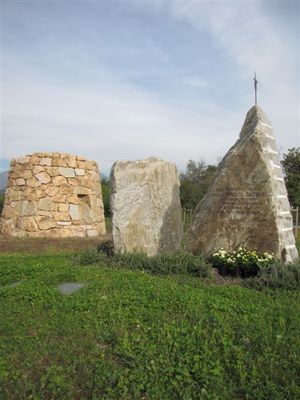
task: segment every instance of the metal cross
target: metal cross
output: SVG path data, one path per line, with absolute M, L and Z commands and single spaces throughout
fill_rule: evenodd
M 256 78 L 256 73 L 255 71 L 254 77 L 253 81 L 254 80 L 255 96 L 255 106 L 257 106 L 257 86 L 258 80 Z

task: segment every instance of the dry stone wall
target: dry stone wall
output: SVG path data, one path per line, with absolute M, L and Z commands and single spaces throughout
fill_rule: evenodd
M 63 153 L 35 153 L 11 161 L 4 206 L 0 224 L 0 231 L 4 236 L 23 237 L 73 237 L 96 236 L 105 234 L 105 222 L 99 170 L 96 162 L 87 160 L 86 158 Z

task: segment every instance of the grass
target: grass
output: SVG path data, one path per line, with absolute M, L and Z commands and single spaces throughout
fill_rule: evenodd
M 300 228 L 298 228 L 298 232 L 296 240 L 296 245 L 298 249 L 299 255 L 300 253 Z
M 111 217 L 107 217 L 105 218 L 106 232 L 109 234 L 111 234 L 112 230 L 112 219 Z
M 109 268 L 105 266 L 79 266 L 68 253 L 39 255 L 25 254 L 0 254 L 0 354 L 0 399 L 119 399 L 147 400 L 190 399 L 212 400 L 253 399 L 292 400 L 300 397 L 299 375 L 300 367 L 300 312 L 299 291 L 267 290 L 258 291 L 238 286 L 217 286 L 205 284 L 198 278 L 176 275 L 164 277 L 150 275 L 141 271 Z M 68 281 L 88 283 L 86 287 L 66 297 L 58 292 L 57 284 Z

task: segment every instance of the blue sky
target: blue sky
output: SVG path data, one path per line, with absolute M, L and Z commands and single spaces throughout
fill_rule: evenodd
M 272 121 L 279 150 L 283 154 L 289 147 L 300 146 L 299 111 L 299 1 L 191 1 L 187 0 L 73 1 L 5 1 L 1 2 L 1 74 L 1 155 L 0 170 L 5 168 L 10 158 L 38 151 L 60 151 L 83 155 L 98 162 L 102 171 L 108 173 L 113 161 L 123 159 L 140 159 L 150 156 L 156 156 L 176 163 L 181 170 L 189 159 L 203 159 L 208 163 L 216 163 L 236 141 L 247 110 L 253 105 L 253 72 L 257 71 L 259 83 L 259 102 Z

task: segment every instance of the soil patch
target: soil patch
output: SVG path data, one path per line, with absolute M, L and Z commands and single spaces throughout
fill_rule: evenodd
M 7 238 L 0 235 L 0 253 L 6 252 L 21 253 L 36 253 L 55 252 L 78 251 L 82 251 L 86 250 L 90 248 L 94 248 L 111 239 L 111 234 L 107 234 L 102 236 L 87 238 L 89 237 L 79 238 Z

